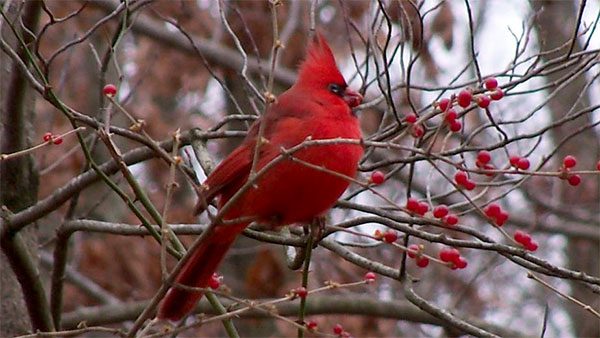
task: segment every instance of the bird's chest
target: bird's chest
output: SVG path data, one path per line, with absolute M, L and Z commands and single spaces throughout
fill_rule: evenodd
M 271 158 L 276 154 L 282 154 L 285 150 L 296 150 L 287 154 L 288 158 L 282 162 L 282 171 L 294 162 L 292 175 L 302 174 L 307 176 L 307 181 L 314 176 L 327 176 L 323 181 L 336 176 L 333 172 L 347 176 L 354 176 L 363 151 L 362 146 L 357 143 L 361 138 L 361 132 L 356 118 L 349 116 L 341 119 L 329 118 L 314 119 L 310 122 L 304 122 L 301 128 L 290 128 L 286 139 L 282 140 L 275 138 L 272 147 L 272 154 L 265 156 L 265 160 Z M 321 175 L 326 172 L 329 175 Z M 277 172 L 277 167 L 273 172 Z
M 255 216 L 263 220 L 277 219 L 282 224 L 308 221 L 330 209 L 348 186 L 351 180 L 355 176 L 358 164 L 363 152 L 362 146 L 356 143 L 348 143 L 349 138 L 356 141 L 361 137 L 358 124 L 355 119 L 346 122 L 344 128 L 339 124 L 322 121 L 291 130 L 285 140 L 270 139 L 259 161 L 258 169 L 269 167 L 242 199 L 240 211 L 246 216 Z M 298 150 L 281 157 L 285 149 L 294 148 Z M 269 165 L 274 160 L 278 162 L 274 165 Z

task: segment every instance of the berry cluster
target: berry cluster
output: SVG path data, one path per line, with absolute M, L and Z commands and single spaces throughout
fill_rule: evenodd
M 534 252 L 538 249 L 538 243 L 532 239 L 531 235 L 527 233 L 520 230 L 517 230 L 514 235 L 514 240 L 525 248 L 526 250 Z
M 419 201 L 416 199 L 411 197 L 407 199 L 406 207 L 409 211 L 418 215 L 423 216 L 428 212 L 429 208 L 429 204 L 423 201 Z
M 475 164 L 478 168 L 485 170 L 494 170 L 495 168 L 494 166 L 490 164 L 491 159 L 491 155 L 488 151 L 484 150 L 478 152 Z M 487 176 L 494 176 L 494 173 L 488 172 L 490 173 L 486 173 Z
M 424 135 L 425 131 L 424 127 L 420 124 L 417 124 L 418 117 L 414 113 L 410 113 L 405 116 L 405 122 L 410 125 L 410 132 L 413 137 L 418 138 L 422 137 Z
M 409 258 L 411 258 L 415 259 L 416 265 L 421 268 L 424 268 L 428 266 L 429 262 L 429 258 L 423 255 L 423 251 L 424 247 L 422 245 L 412 244 L 408 246 L 407 254 Z
M 577 162 L 576 158 L 571 155 L 567 155 L 563 160 L 563 164 L 561 168 L 561 172 L 560 179 L 566 179 L 571 186 L 576 186 L 580 184 L 582 179 L 580 175 L 576 174 L 571 174 L 570 169 L 576 166 Z M 600 161 L 597 165 L 600 166 Z
M 530 163 L 528 159 L 517 155 L 514 155 L 509 157 L 509 161 L 511 166 L 518 169 L 522 170 L 526 170 L 530 168 Z
M 485 109 L 491 104 L 492 100 L 500 100 L 504 95 L 502 89 L 498 87 L 498 81 L 494 78 L 489 78 L 484 81 L 484 86 L 488 93 L 478 94 L 474 96 L 472 90 L 468 88 L 462 90 L 456 95 L 452 95 L 451 99 L 445 98 L 440 99 L 436 104 L 438 109 L 443 113 L 444 121 L 448 126 L 449 129 L 454 132 L 459 132 L 462 128 L 461 122 L 457 120 L 458 113 L 452 108 L 454 103 L 465 109 L 468 108 L 473 101 L 481 108 Z
M 396 231 L 391 229 L 386 229 L 383 233 L 379 230 L 375 230 L 374 236 L 375 238 L 387 243 L 393 243 L 398 240 L 398 235 Z
M 43 140 L 49 144 L 52 144 L 59 145 L 63 142 L 63 138 L 59 135 L 55 135 L 49 132 L 46 132 L 43 136 Z
M 461 256 L 459 251 L 454 248 L 444 248 L 439 252 L 439 256 L 440 260 L 446 263 L 449 263 L 449 265 L 453 270 L 458 269 L 462 269 L 466 268 L 468 264 L 465 258 Z
M 456 111 L 451 108 L 452 102 L 449 98 L 442 98 L 437 104 L 438 108 L 443 112 L 444 116 L 444 121 L 448 126 L 451 131 L 456 132 L 460 131 L 462 128 L 462 123 L 456 119 L 458 115 Z
M 505 224 L 509 217 L 509 215 L 506 211 L 501 208 L 501 206 L 495 203 L 490 203 L 484 210 L 485 215 L 493 220 L 496 225 L 500 227 L 501 226 Z
M 458 115 L 454 109 L 449 109 L 446 111 L 444 111 L 444 120 L 450 130 L 454 132 L 459 132 L 462 128 L 462 123 L 456 119 Z
M 464 187 L 465 189 L 470 191 L 476 188 L 476 184 L 475 182 L 470 180 L 467 173 L 463 171 L 459 171 L 455 174 L 454 179 L 457 185 Z
M 433 210 L 433 215 L 434 217 L 442 220 L 445 224 L 449 226 L 453 226 L 457 224 L 459 220 L 457 215 L 450 213 L 448 207 L 445 205 L 437 205 Z
M 487 78 L 484 82 L 484 86 L 489 92 L 490 90 L 489 96 L 491 99 L 496 101 L 501 99 L 504 97 L 504 93 L 501 88 L 498 87 L 498 83 L 496 79 L 494 78 Z

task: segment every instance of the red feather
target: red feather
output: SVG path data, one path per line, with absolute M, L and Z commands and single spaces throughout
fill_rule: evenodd
M 260 121 L 254 124 L 242 144 L 225 159 L 207 178 L 200 203 L 200 210 L 215 197 L 219 197 L 219 209 L 246 183 L 250 172 L 259 126 L 262 122 L 264 142 L 261 146 L 256 169 L 260 170 L 281 154 L 281 149 L 295 146 L 310 138 L 314 140 L 341 138 L 359 140 L 361 136 L 358 120 L 350 110 L 361 102 L 362 97 L 348 88 L 336 65 L 334 57 L 327 43 L 318 33 L 309 48 L 306 59 L 301 65 L 297 82 L 273 103 Z M 224 221 L 247 217 L 275 225 L 283 225 L 310 221 L 328 211 L 349 185 L 348 180 L 287 159 L 274 166 L 256 181 L 254 187 L 248 189 L 224 216 Z M 237 236 L 249 223 L 218 225 L 216 229 L 192 255 L 176 279 L 176 283 L 197 287 L 205 287 L 229 248 Z M 356 144 L 341 143 L 337 144 L 311 146 L 294 153 L 294 157 L 349 177 L 355 176 L 358 164 L 363 152 L 362 146 Z M 192 293 L 183 289 L 171 288 L 159 309 L 158 317 L 177 321 L 190 312 L 198 300 L 202 297 L 202 293 Z

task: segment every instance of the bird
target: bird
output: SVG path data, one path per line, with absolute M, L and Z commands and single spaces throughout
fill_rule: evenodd
M 238 235 L 253 221 L 269 224 L 275 227 L 309 222 L 323 215 L 332 208 L 356 175 L 363 152 L 361 128 L 355 109 L 363 100 L 362 95 L 350 89 L 336 64 L 331 48 L 321 33 L 317 32 L 309 43 L 306 56 L 300 65 L 296 82 L 271 103 L 263 115 L 252 125 L 243 141 L 208 176 L 199 190 L 199 200 L 196 212 L 202 212 L 213 199 L 217 199 L 217 208 L 222 208 L 250 179 L 252 184 L 230 203 L 221 220 L 196 248 L 175 278 L 175 284 L 171 286 L 158 308 L 157 318 L 179 321 L 191 312 L 203 295 L 200 291 L 178 288 L 177 284 L 199 288 L 206 288 L 222 260 Z M 282 158 L 283 151 L 296 146 L 298 150 Z M 332 140 L 345 138 L 346 142 L 331 142 L 318 144 L 318 140 Z M 253 175 L 266 167 L 264 174 L 259 176 Z M 308 140 L 317 143 L 302 147 Z M 258 141 L 258 155 L 254 157 Z

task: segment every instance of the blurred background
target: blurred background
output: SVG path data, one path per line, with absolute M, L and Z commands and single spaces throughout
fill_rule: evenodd
M 367 183 L 375 170 L 386 174 L 385 183 L 370 189 L 354 184 L 329 216 L 328 237 L 312 252 L 308 288 L 313 291 L 329 282 L 344 283 L 360 282 L 369 269 L 378 273 L 376 283 L 342 287 L 311 294 L 306 320 L 319 324 L 308 336 L 333 336 L 336 323 L 354 337 L 440 337 L 466 334 L 440 312 L 445 311 L 483 330 L 503 336 L 600 337 L 600 271 L 600 167 L 600 74 L 599 1 L 534 0 L 428 1 L 207 1 L 1 1 L 2 6 L 2 155 L 43 143 L 44 133 L 61 134 L 83 125 L 87 129 L 64 136 L 61 144 L 46 146 L 25 156 L 2 161 L 2 205 L 12 213 L 28 217 L 19 232 L 40 272 L 47 299 L 62 298 L 62 304 L 52 313 L 62 313 L 62 329 L 73 330 L 79 322 L 127 331 L 161 284 L 161 246 L 151 236 L 128 236 L 107 226 L 140 228 L 140 219 L 105 180 L 81 181 L 82 175 L 94 176 L 94 167 L 124 157 L 133 177 L 159 212 L 168 206 L 165 222 L 172 224 L 209 224 L 208 216 L 194 217 L 192 211 L 196 200 L 193 185 L 205 178 L 190 146 L 192 128 L 201 128 L 206 152 L 216 164 L 241 141 L 253 118 L 264 110 L 264 92 L 279 94 L 291 85 L 314 28 L 330 42 L 339 66 L 350 86 L 366 96 L 359 114 L 367 145 L 358 180 Z M 260 301 L 282 297 L 301 284 L 302 270 L 289 269 L 290 247 L 244 236 L 240 238 L 219 271 L 232 296 Z M 2 286 L 2 336 L 11 336 L 31 330 L 20 284 L 8 271 L 15 263 L 9 217 L 3 227 Z M 505 96 L 484 110 L 474 103 L 466 109 L 456 107 L 463 128 L 450 132 L 436 103 L 467 88 L 478 95 L 488 95 L 482 80 L 495 77 Z M 297 327 L 279 317 L 265 314 L 233 319 L 242 337 L 296 336 Z M 424 253 L 435 258 L 444 247 L 458 247 L 469 267 L 455 271 L 433 260 L 423 269 L 404 253 L 408 244 L 423 244 Z M 444 204 L 460 218 L 457 229 L 432 222 L 433 216 L 411 218 L 403 208 L 409 195 L 434 206 Z M 458 190 L 451 180 L 458 168 L 477 169 L 474 163 L 479 150 L 490 151 L 495 174 L 470 173 L 478 187 L 473 191 Z M 146 205 L 139 201 L 121 170 L 114 168 L 107 177 L 152 221 Z M 219 321 L 196 326 L 191 318 L 181 337 L 226 335 Z M 181 129 L 180 155 L 187 170 L 169 174 L 170 139 Z M 500 204 L 511 215 L 501 231 L 480 211 L 491 202 Z M 564 156 L 575 155 L 581 183 L 573 187 L 560 177 Z M 526 255 L 511 239 L 516 230 L 527 231 L 539 244 L 539 250 Z M 112 153 L 96 132 L 107 122 L 114 127 L 112 139 L 120 154 Z M 105 84 L 117 85 L 116 101 L 138 122 L 137 126 L 102 94 Z M 50 282 L 58 252 L 66 253 L 64 282 Z M 528 158 L 532 168 L 516 173 L 508 163 L 513 154 Z M 396 246 L 371 238 L 376 231 L 392 231 L 400 235 Z M 296 321 L 298 300 L 284 302 L 280 315 Z M 426 135 L 417 138 L 405 117 L 416 113 Z M 65 240 L 57 236 L 77 220 L 90 220 Z M 302 226 L 273 235 L 303 239 Z M 532 273 L 558 290 L 554 291 L 527 276 Z M 151 144 L 162 140 L 166 155 L 159 154 Z M 427 305 L 407 297 L 407 288 L 415 292 Z M 561 296 L 558 291 L 590 306 L 593 311 Z M 22 212 L 31 206 L 43 211 L 33 215 Z M 420 234 L 408 237 L 402 226 L 416 230 Z M 196 235 L 179 237 L 188 246 Z M 177 185 L 169 199 L 167 191 L 174 179 Z M 84 336 L 106 336 L 92 330 Z M 414 279 L 414 283 L 400 283 L 401 278 Z M 274 48 L 276 36 L 282 48 Z M 168 268 L 176 261 L 169 256 Z

